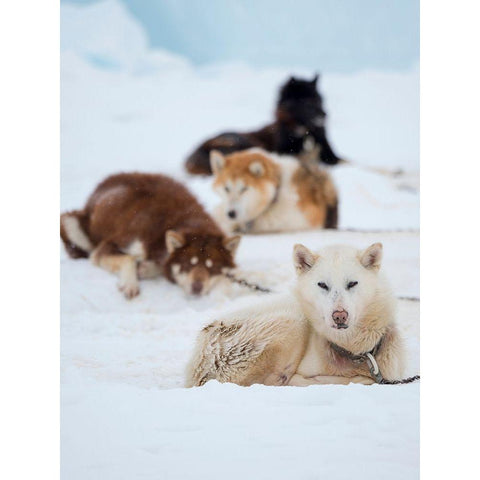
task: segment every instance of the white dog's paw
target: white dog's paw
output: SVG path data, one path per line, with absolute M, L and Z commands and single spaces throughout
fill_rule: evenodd
M 366 376 L 361 375 L 357 375 L 357 376 L 350 378 L 351 383 L 354 383 L 366 385 L 371 385 L 377 382 L 371 378 Z
M 133 298 L 138 295 L 140 291 L 139 287 L 139 283 L 136 281 L 119 281 L 118 286 L 119 290 L 123 293 L 126 298 L 129 299 Z

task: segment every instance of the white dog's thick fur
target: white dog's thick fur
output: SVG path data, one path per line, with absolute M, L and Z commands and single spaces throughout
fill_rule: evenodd
M 394 296 L 380 271 L 382 245 L 377 243 L 361 251 L 345 246 L 328 247 L 315 254 L 300 244 L 294 247 L 294 262 L 298 277 L 294 292 L 289 295 L 282 295 L 258 306 L 249 308 L 207 325 L 199 335 L 194 353 L 187 370 L 187 386 L 199 386 L 211 379 L 247 386 L 256 383 L 271 385 L 298 385 L 355 382 L 369 384 L 374 382 L 365 363 L 356 363 L 333 348 L 332 343 L 356 355 L 370 352 L 379 344 L 375 357 L 383 376 L 389 380 L 401 379 L 404 368 L 404 347 L 395 324 Z

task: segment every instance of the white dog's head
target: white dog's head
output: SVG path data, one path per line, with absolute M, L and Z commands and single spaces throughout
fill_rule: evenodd
M 325 248 L 317 254 L 313 253 L 303 245 L 294 245 L 294 263 L 298 276 L 297 293 L 308 314 L 314 328 L 334 341 L 348 335 L 358 325 L 367 308 L 370 307 L 375 297 L 384 287 L 383 279 L 379 272 L 382 256 L 382 243 L 376 243 L 362 251 L 354 248 L 345 246 L 334 246 Z

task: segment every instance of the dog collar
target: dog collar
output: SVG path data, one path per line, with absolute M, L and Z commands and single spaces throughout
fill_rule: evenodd
M 280 188 L 281 184 L 281 179 L 279 179 L 278 184 L 276 188 L 274 196 L 268 208 L 269 208 L 273 205 L 278 201 Z
M 369 368 L 370 373 L 374 379 L 377 383 L 383 383 L 384 379 L 381 373 L 375 358 L 379 351 L 383 341 L 383 335 L 379 341 L 374 347 L 373 349 L 368 352 L 357 354 L 355 354 L 332 342 L 329 342 L 329 346 L 337 353 L 343 357 L 348 359 L 357 364 L 365 363 L 366 362 Z

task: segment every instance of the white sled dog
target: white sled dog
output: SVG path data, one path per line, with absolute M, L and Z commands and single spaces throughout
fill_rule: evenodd
M 404 367 L 404 346 L 395 323 L 395 299 L 380 270 L 383 245 L 376 243 L 364 250 L 343 246 L 328 247 L 315 254 L 302 245 L 294 246 L 294 263 L 298 278 L 293 294 L 280 296 L 268 303 L 240 311 L 208 325 L 200 332 L 193 356 L 188 366 L 186 386 L 201 386 L 211 379 L 246 386 L 254 384 L 307 386 L 313 384 L 346 384 L 351 382 L 367 384 L 375 383 L 377 370 L 388 380 L 402 379 Z
M 301 162 L 288 156 L 278 156 L 257 148 L 253 148 L 225 156 L 216 150 L 210 151 L 210 161 L 214 177 L 214 190 L 222 197 L 222 202 L 215 212 L 215 217 L 227 232 L 257 233 L 302 230 L 318 228 L 337 228 L 338 204 L 337 193 L 330 175 L 316 164 L 306 160 Z

